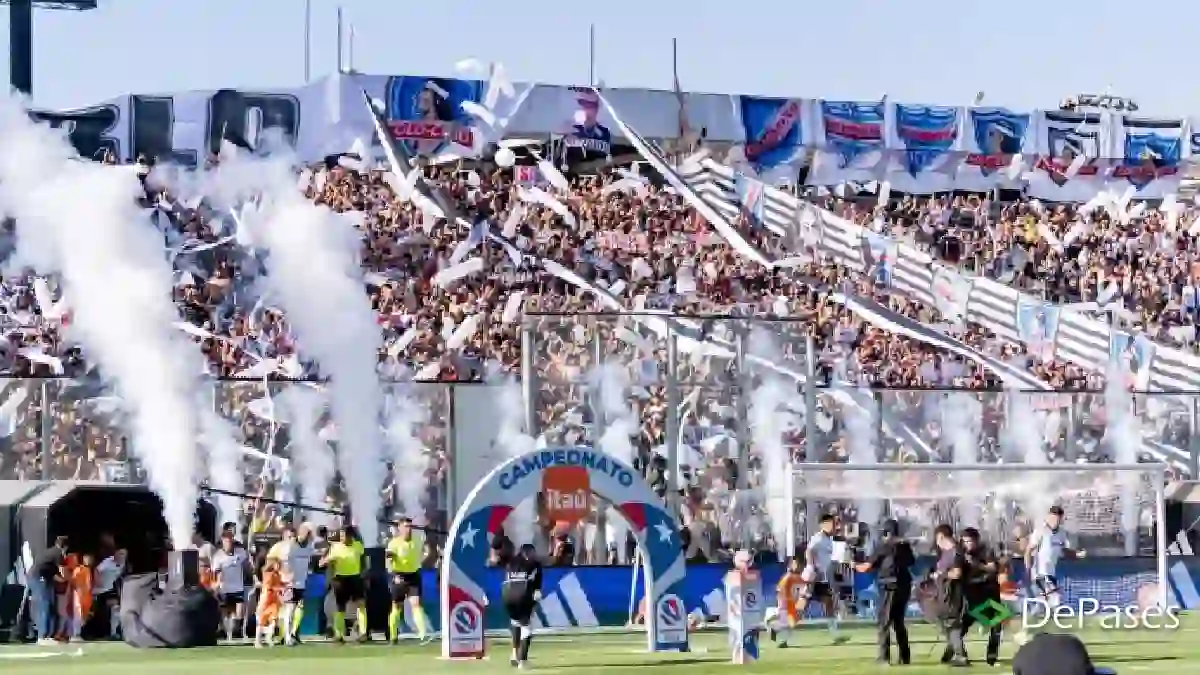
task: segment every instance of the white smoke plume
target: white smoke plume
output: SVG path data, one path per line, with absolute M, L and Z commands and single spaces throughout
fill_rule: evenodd
M 198 407 L 200 411 L 200 443 L 207 451 L 209 486 L 225 492 L 240 494 L 246 492 L 245 475 L 242 470 L 243 446 L 235 440 L 235 432 L 231 424 L 202 402 Z M 238 522 L 241 509 L 241 497 L 216 492 L 211 499 L 217 509 L 220 523 L 231 522 Z
M 1037 525 L 1054 503 L 1051 474 L 1037 471 L 1036 467 L 1050 464 L 1044 445 L 1045 414 L 1033 410 L 1031 394 L 1012 387 L 1008 391 L 1008 413 L 1003 433 L 1002 444 L 1005 453 L 1014 460 L 1033 469 L 1027 473 L 1019 503 L 1027 518 Z
M 1107 420 L 1104 441 L 1109 448 L 1115 463 L 1130 465 L 1137 463 L 1141 441 L 1140 423 L 1133 409 L 1133 397 L 1125 385 L 1128 375 L 1126 369 L 1119 363 L 1112 363 L 1108 369 L 1105 392 L 1105 409 Z M 1132 556 L 1137 554 L 1140 513 L 1138 498 L 1141 476 L 1132 472 L 1117 472 L 1121 530 L 1123 535 L 1126 555 Z
M 426 473 L 429 467 L 429 459 L 424 444 L 419 436 L 421 426 L 428 421 L 428 412 L 415 397 L 415 392 L 396 387 L 389 397 L 390 403 L 387 410 L 385 433 L 391 450 L 391 457 L 404 515 L 415 519 L 420 524 L 424 524 L 424 511 L 420 500 L 427 488 Z
M 941 425 L 945 441 L 950 445 L 952 463 L 958 465 L 980 464 L 979 448 L 982 419 L 982 405 L 973 395 L 961 392 L 949 393 L 940 409 L 942 414 Z M 954 471 L 956 482 L 960 489 L 958 500 L 958 516 L 962 527 L 979 527 L 982 505 L 979 496 L 983 490 L 982 480 L 977 471 Z
M 597 367 L 589 376 L 590 385 L 599 391 L 599 406 L 604 418 L 604 432 L 598 443 L 600 450 L 628 465 L 633 466 L 635 454 L 631 439 L 638 431 L 637 417 L 628 404 L 626 396 L 629 385 L 629 375 L 625 368 L 615 363 L 606 363 Z M 620 562 L 626 562 L 626 543 L 629 530 L 623 516 L 610 509 L 606 519 L 612 537 L 609 546 L 616 546 Z
M 291 386 L 276 398 L 277 404 L 284 412 L 288 425 L 294 483 L 300 486 L 303 504 L 325 509 L 325 499 L 336 474 L 336 465 L 333 451 L 329 444 L 321 438 L 317 428 L 325 409 L 325 402 L 321 393 L 305 386 Z M 317 524 L 328 525 L 332 520 L 329 513 L 313 512 L 307 515 L 307 519 Z
M 383 396 L 375 365 L 383 337 L 363 286 L 359 255 L 362 238 L 353 225 L 356 216 L 339 214 L 309 201 L 299 192 L 291 159 L 285 156 L 264 159 L 247 156 L 225 147 L 220 164 L 212 171 L 192 176 L 172 176 L 168 171 L 153 175 L 154 180 L 175 181 L 183 194 L 198 191 L 220 208 L 238 209 L 239 230 L 252 245 L 266 250 L 266 290 L 277 299 L 296 335 L 301 352 L 315 359 L 328 380 L 327 390 L 337 435 L 337 463 L 347 487 L 353 517 L 367 545 L 376 545 L 380 537 L 377 517 L 382 504 L 381 491 L 385 451 L 380 423 Z
M 789 400 L 797 395 L 794 388 L 788 386 L 776 373 L 763 369 L 757 384 L 751 391 L 748 411 L 752 444 L 756 452 L 761 455 L 765 510 L 770 522 L 770 529 L 778 550 L 783 551 L 786 545 L 788 528 L 793 526 L 794 509 L 788 498 L 787 481 L 792 479 L 790 472 L 790 450 L 785 446 L 783 434 L 791 425 L 792 414 L 787 411 Z M 749 352 L 755 355 L 776 362 L 783 360 L 771 335 L 763 330 L 754 330 L 750 337 Z M 785 554 L 789 556 L 794 553 L 789 551 Z
M 854 393 L 854 399 L 859 402 L 858 406 L 843 405 L 843 420 L 846 427 L 849 459 L 850 464 L 866 465 L 879 463 L 878 451 L 876 445 L 879 437 L 875 412 L 875 400 L 870 389 L 860 389 Z M 879 498 L 880 478 L 876 471 L 851 471 L 851 478 L 860 486 L 863 497 L 855 501 L 859 521 L 867 524 L 873 533 L 882 519 L 885 503 Z
M 195 402 L 201 367 L 200 354 L 172 324 L 180 319 L 170 295 L 174 280 L 163 251 L 162 240 L 136 201 L 144 192 L 134 168 L 101 165 L 79 159 L 61 131 L 33 124 L 24 109 L 16 101 L 0 99 L 0 134 L 5 147 L 0 156 L 0 212 L 17 219 L 18 261 L 46 274 L 57 274 L 73 311 L 68 333 L 109 381 L 128 412 L 132 449 L 145 468 L 150 486 L 164 502 L 164 514 L 173 543 L 180 547 L 191 546 L 200 479 Z
M 514 380 L 509 379 L 498 390 L 498 403 L 500 407 L 500 427 L 496 442 L 510 458 L 522 456 L 536 449 L 536 440 L 525 431 L 523 398 L 520 385 Z M 517 547 L 527 543 L 537 544 L 536 537 L 536 510 L 533 498 L 528 498 L 516 506 L 505 522 L 504 528 L 507 535 Z

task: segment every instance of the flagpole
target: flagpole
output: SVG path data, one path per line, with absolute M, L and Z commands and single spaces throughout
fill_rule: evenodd
M 589 86 L 595 86 L 595 62 L 596 56 L 595 33 L 595 25 L 594 23 L 590 25 L 589 32 L 589 74 L 588 76 Z
M 337 9 L 337 73 L 343 73 L 343 46 L 344 42 L 343 37 L 343 11 L 341 5 Z
M 311 21 L 312 5 L 311 0 L 305 0 L 304 35 L 304 48 L 303 52 L 304 64 L 304 80 L 307 85 L 310 82 L 311 76 Z

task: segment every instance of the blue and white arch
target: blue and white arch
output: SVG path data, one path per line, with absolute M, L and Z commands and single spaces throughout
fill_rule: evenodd
M 442 653 L 447 658 L 483 658 L 485 651 L 483 608 L 490 602 L 483 590 L 491 538 L 516 506 L 539 492 L 545 470 L 556 467 L 584 467 L 588 472 L 591 492 L 608 501 L 627 521 L 640 549 L 645 567 L 647 608 L 654 608 L 645 616 L 649 651 L 688 651 L 687 611 L 681 598 L 686 569 L 678 526 L 662 501 L 632 467 L 598 451 L 586 448 L 540 449 L 511 459 L 489 472 L 468 495 L 450 528 L 441 573 Z

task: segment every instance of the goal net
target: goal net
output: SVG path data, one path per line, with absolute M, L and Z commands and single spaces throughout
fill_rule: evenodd
M 901 524 L 901 535 L 912 542 L 919 553 L 931 553 L 934 527 L 946 523 L 957 533 L 968 526 L 979 530 L 986 544 L 1004 554 L 1020 557 L 1032 530 L 1042 524 L 1051 506 L 1061 506 L 1066 513 L 1061 525 L 1073 548 L 1087 551 L 1088 562 L 1060 564 L 1060 587 L 1066 600 L 1094 599 L 1103 605 L 1144 606 L 1166 602 L 1166 578 L 1164 502 L 1165 466 L 1157 464 L 1119 465 L 1038 465 L 1016 464 L 962 465 L 938 464 L 821 464 L 794 464 L 794 499 L 803 502 L 807 514 L 836 513 L 843 523 L 862 523 L 870 533 L 885 519 L 894 518 Z

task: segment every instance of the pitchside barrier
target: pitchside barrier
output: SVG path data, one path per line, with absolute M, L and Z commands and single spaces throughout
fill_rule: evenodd
M 556 630 L 615 628 L 624 627 L 629 623 L 629 591 L 635 569 L 629 566 L 578 566 L 545 569 L 545 595 L 537 611 L 536 626 Z M 1060 564 L 1061 578 L 1067 603 L 1087 596 L 1107 605 L 1136 604 L 1146 599 L 1138 594 L 1156 579 L 1155 561 L 1152 557 L 1069 560 Z M 724 578 L 730 567 L 716 564 L 689 565 L 680 596 L 688 611 L 695 617 L 702 617 L 706 624 L 724 623 L 725 606 Z M 1170 598 L 1184 610 L 1200 609 L 1196 583 L 1200 580 L 1200 558 L 1171 556 L 1169 570 Z M 874 575 L 857 573 L 852 580 L 858 604 L 855 615 L 864 620 L 873 619 Z M 429 620 L 438 628 L 440 600 L 437 571 L 423 571 L 422 602 Z M 761 566 L 766 607 L 775 606 L 775 587 L 784 570 L 782 563 Z M 501 606 L 494 602 L 484 609 L 484 630 L 508 630 L 509 621 Z M 313 576 L 309 582 L 309 607 L 323 603 L 324 576 Z M 489 597 L 499 597 L 502 572 L 491 568 L 485 577 L 484 588 Z M 388 590 L 383 583 L 371 585 L 372 606 L 386 607 Z M 302 631 L 309 635 L 318 632 L 318 612 L 305 611 Z M 917 566 L 918 575 L 933 561 L 922 557 Z M 1023 580 L 1025 574 L 1020 561 L 1014 561 L 1017 576 Z M 639 572 L 635 588 L 639 603 L 643 591 Z M 914 603 L 909 609 L 910 616 L 921 616 Z M 372 617 L 373 629 L 382 631 L 384 626 L 374 626 L 378 617 Z

